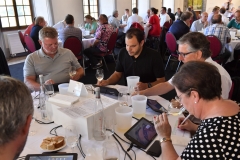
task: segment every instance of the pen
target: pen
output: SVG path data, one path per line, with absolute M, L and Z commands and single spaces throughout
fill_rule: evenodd
M 183 125 L 187 119 L 192 115 L 190 113 L 182 122 L 180 125 Z

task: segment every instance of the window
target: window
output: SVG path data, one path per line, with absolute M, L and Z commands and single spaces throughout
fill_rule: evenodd
M 136 8 L 137 6 L 137 0 L 132 0 L 132 8 Z
M 2 27 L 4 29 L 22 29 L 26 27 L 28 25 L 32 24 L 32 15 L 30 1 L 28 0 L 0 0 L 0 12 Z
M 86 15 L 90 15 L 96 19 L 98 19 L 98 0 L 83 0 L 83 4 L 84 18 Z
M 193 6 L 193 9 L 196 10 L 202 10 L 202 0 L 188 0 L 188 6 Z

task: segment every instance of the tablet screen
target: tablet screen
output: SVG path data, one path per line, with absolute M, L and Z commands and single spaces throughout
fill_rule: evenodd
M 153 124 L 144 118 L 141 118 L 129 131 L 125 133 L 125 136 L 131 141 L 136 144 L 140 147 L 143 148 L 147 148 L 147 147 L 157 135 L 156 131 Z

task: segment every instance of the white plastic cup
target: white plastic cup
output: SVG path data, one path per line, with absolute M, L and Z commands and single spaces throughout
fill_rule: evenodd
M 240 30 L 237 30 L 237 36 L 240 36 Z
M 234 39 L 236 34 L 236 32 L 234 31 L 230 31 L 231 39 Z
M 61 94 L 67 95 L 68 93 L 68 91 L 69 83 L 63 83 L 58 85 L 60 95 Z
M 127 80 L 128 91 L 129 93 L 132 86 L 132 88 L 136 87 L 138 82 L 139 82 L 140 78 L 139 76 L 130 76 L 126 77 Z
M 133 109 L 129 107 L 123 106 L 119 106 L 121 107 L 117 107 L 115 110 L 116 115 L 117 129 L 122 132 L 126 132 L 127 130 L 131 128 L 132 124 L 132 119 Z
M 146 107 L 147 97 L 143 95 L 135 95 L 131 97 L 132 104 L 133 110 L 133 116 L 139 119 L 143 117 L 145 117 L 146 113 Z

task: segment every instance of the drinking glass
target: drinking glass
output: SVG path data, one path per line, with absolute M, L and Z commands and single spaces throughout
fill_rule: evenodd
M 44 84 L 45 89 L 45 93 L 50 97 L 54 95 L 54 89 L 53 84 Z
M 129 100 L 129 97 L 126 89 L 121 89 L 117 91 L 119 91 L 118 97 L 119 105 L 120 106 L 129 106 L 129 102 L 128 104 Z
M 115 141 L 111 140 L 106 140 L 103 144 L 103 160 L 119 160 L 120 158 L 120 153 L 118 145 Z
M 69 73 L 70 77 L 74 77 L 76 74 L 77 73 L 76 68 L 75 66 L 71 66 L 69 69 Z
M 96 77 L 98 81 L 102 81 L 104 77 L 104 70 L 102 69 L 97 69 L 96 72 Z
M 74 149 L 76 145 L 77 146 L 78 139 L 78 135 L 76 130 L 74 126 L 70 125 L 66 127 L 65 130 L 65 134 L 66 142 L 67 146 L 71 147 L 72 153 L 74 153 Z
M 176 100 L 171 100 L 170 104 L 168 106 L 168 114 L 171 115 L 175 116 L 180 115 L 185 111 L 185 109 L 181 103 L 180 103 Z
M 104 132 L 107 138 L 108 139 L 110 139 L 108 138 L 114 134 L 115 125 L 114 120 L 114 118 L 113 117 L 109 116 L 105 118 L 105 121 Z

